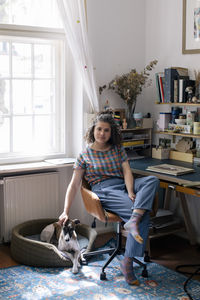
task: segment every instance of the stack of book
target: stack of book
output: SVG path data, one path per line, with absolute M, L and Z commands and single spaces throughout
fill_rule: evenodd
M 180 218 L 174 216 L 173 212 L 163 209 L 158 209 L 158 211 L 155 217 L 151 218 L 150 223 L 150 236 L 154 231 L 154 233 L 159 232 L 157 233 L 164 231 L 167 227 L 168 231 L 170 228 L 174 229 L 182 223 Z
M 122 144 L 125 148 L 126 147 L 131 146 L 129 147 L 133 146 L 142 145 L 144 144 L 144 140 L 135 140 L 133 141 L 123 141 Z
M 165 67 L 164 72 L 159 72 L 155 74 L 156 80 L 156 85 L 158 102 L 161 103 L 182 103 L 187 102 L 188 94 L 186 90 L 187 87 L 192 87 L 194 92 L 195 84 L 195 80 L 191 80 L 189 77 L 187 68 L 179 67 L 169 67 L 171 68 L 166 68 Z

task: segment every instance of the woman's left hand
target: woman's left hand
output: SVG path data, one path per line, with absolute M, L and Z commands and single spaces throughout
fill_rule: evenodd
M 132 192 L 130 193 L 128 193 L 129 198 L 134 202 L 136 197 L 136 195 Z

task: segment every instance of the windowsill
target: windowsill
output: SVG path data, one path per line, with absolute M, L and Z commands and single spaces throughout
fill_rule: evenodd
M 69 167 L 73 166 L 74 160 L 73 158 L 69 158 L 65 159 L 53 159 L 45 161 L 36 162 L 30 163 L 22 163 L 14 164 L 0 165 L 0 175 L 10 174 L 17 173 L 38 171 L 49 170 L 54 170 L 56 169 L 71 166 Z

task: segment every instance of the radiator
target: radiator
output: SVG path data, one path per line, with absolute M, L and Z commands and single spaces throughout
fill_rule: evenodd
M 0 225 L 0 235 L 1 242 L 10 242 L 11 237 L 12 228 L 17 225 L 28 220 L 44 218 L 57 218 L 59 213 L 58 180 L 58 172 L 50 172 L 48 173 L 44 173 L 6 177 L 2 178 L 1 182 L 0 201 L 0 218 L 1 216 Z

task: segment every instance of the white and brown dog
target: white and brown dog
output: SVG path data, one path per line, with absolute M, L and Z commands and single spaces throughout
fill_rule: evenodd
M 80 256 L 80 247 L 78 242 L 77 235 L 75 229 L 76 225 L 80 223 L 80 221 L 76 219 L 72 220 L 68 219 L 64 225 L 60 225 L 60 223 L 56 222 L 46 226 L 42 231 L 40 237 L 41 241 L 42 241 L 55 244 L 56 243 L 52 240 L 56 238 L 58 250 L 59 250 L 72 261 L 73 266 L 72 269 L 72 273 L 76 274 L 77 272 L 78 274 L 78 269 L 80 266 L 79 260 Z

